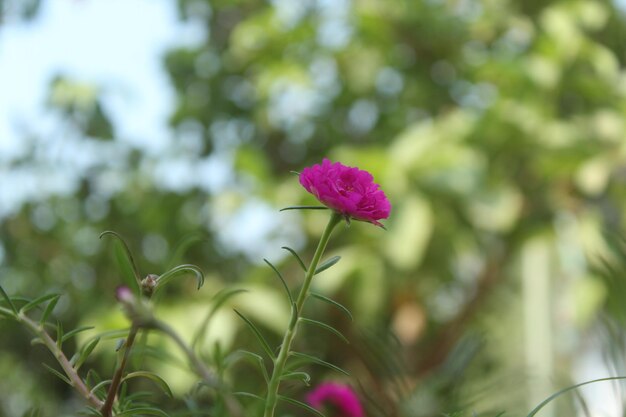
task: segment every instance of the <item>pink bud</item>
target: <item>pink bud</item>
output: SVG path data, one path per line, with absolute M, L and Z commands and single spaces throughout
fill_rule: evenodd
M 308 404 L 317 409 L 321 410 L 325 407 L 336 410 L 340 413 L 331 417 L 364 417 L 364 412 L 357 395 L 349 385 L 337 383 L 329 382 L 321 384 L 307 395 L 306 400 Z
M 135 300 L 135 297 L 129 287 L 122 285 L 123 286 L 118 286 L 115 293 L 116 299 L 120 302 L 128 304 L 132 304 Z

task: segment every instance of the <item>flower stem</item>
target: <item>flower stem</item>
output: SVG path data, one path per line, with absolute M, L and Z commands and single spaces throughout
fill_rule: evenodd
M 110 417 L 112 412 L 113 403 L 119 387 L 132 347 L 139 328 L 136 324 L 133 323 L 130 329 L 129 334 L 126 340 L 124 354 L 121 362 L 114 375 L 107 394 L 107 397 L 104 404 L 101 409 L 101 413 L 103 417 Z
M 309 267 L 306 272 L 304 282 L 297 299 L 295 303 L 295 308 L 292 313 L 293 315 L 287 328 L 283 338 L 279 353 L 274 362 L 274 368 L 268 386 L 268 392 L 266 397 L 265 406 L 264 417 L 274 417 L 275 408 L 278 400 L 278 391 L 281 379 L 290 351 L 291 345 L 295 337 L 298 327 L 299 319 L 305 302 L 309 294 L 309 288 L 318 265 L 324 252 L 334 227 L 340 222 L 342 218 L 341 214 L 333 211 L 330 219 L 321 237 Z

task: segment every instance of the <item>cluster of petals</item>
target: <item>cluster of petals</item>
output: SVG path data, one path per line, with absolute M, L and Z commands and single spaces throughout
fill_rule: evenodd
M 320 384 L 320 385 L 308 394 L 306 398 L 307 403 L 316 409 L 321 410 L 325 409 L 330 410 L 334 410 L 337 414 L 328 417 L 364 417 L 364 411 L 356 394 L 349 385 L 331 382 Z
M 333 163 L 325 158 L 322 163 L 305 168 L 299 176 L 300 183 L 305 189 L 316 197 L 323 204 L 347 217 L 372 223 L 378 226 L 383 226 L 378 220 L 388 218 L 391 210 L 391 205 L 384 193 L 377 184 L 373 182 L 373 177 L 369 172 L 353 167 L 349 167 L 337 162 Z

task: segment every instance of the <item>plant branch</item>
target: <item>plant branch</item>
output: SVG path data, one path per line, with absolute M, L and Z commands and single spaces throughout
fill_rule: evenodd
M 42 340 L 43 343 L 54 356 L 70 381 L 73 388 L 77 390 L 84 399 L 91 405 L 95 407 L 101 407 L 104 403 L 93 394 L 82 380 L 73 366 L 59 347 L 56 341 L 52 339 L 42 325 L 32 320 L 22 313 L 20 313 L 15 316 L 17 320 L 25 325 Z
M 139 329 L 137 325 L 133 323 L 131 327 L 125 343 L 123 358 L 114 375 L 108 391 L 105 402 L 101 409 L 102 417 L 111 417 L 112 409 L 115 398 L 121 382 L 124 371 L 130 355 L 135 338 Z

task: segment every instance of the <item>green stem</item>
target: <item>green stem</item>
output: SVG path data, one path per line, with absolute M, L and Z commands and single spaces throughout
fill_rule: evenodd
M 223 390 L 223 386 L 214 374 L 200 359 L 196 354 L 192 348 L 187 345 L 174 329 L 164 322 L 154 319 L 149 323 L 149 327 L 159 330 L 172 339 L 183 351 L 198 375 L 202 378 L 206 385 L 214 389 L 221 391 Z M 231 416 L 236 417 L 243 417 L 243 411 L 240 405 L 233 396 L 229 393 L 222 392 L 225 404 Z
M 154 319 L 151 324 L 152 327 L 162 332 L 173 340 L 183 351 L 193 367 L 207 385 L 213 388 L 219 388 L 220 384 L 216 377 L 212 372 L 200 359 L 196 354 L 170 326 L 160 320 Z
M 76 369 L 72 365 L 63 352 L 58 346 L 56 341 L 53 340 L 41 324 L 35 322 L 22 313 L 15 316 L 18 321 L 25 324 L 32 332 L 36 334 L 55 357 L 58 362 L 71 382 L 73 388 L 77 390 L 90 405 L 97 407 L 101 407 L 104 403 L 94 395 L 85 384 L 77 373 Z
M 305 302 L 309 294 L 309 289 L 314 275 L 325 249 L 334 228 L 342 219 L 341 214 L 333 211 L 330 219 L 321 237 L 314 255 L 305 275 L 304 283 L 297 298 L 289 325 L 284 335 L 278 356 L 274 361 L 274 366 L 271 378 L 268 384 L 268 391 L 265 403 L 264 417 L 274 417 L 274 413 L 278 398 L 278 391 L 281 379 L 290 351 L 291 345 L 297 332 L 299 320 Z
M 110 417 L 112 412 L 113 403 L 119 387 L 126 365 L 128 361 L 133 344 L 139 328 L 134 322 L 129 332 L 129 334 L 126 340 L 124 354 L 121 362 L 113 377 L 111 384 L 109 388 L 105 402 L 101 409 L 101 413 L 103 417 Z

